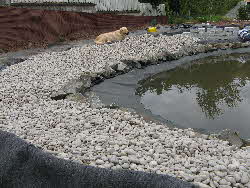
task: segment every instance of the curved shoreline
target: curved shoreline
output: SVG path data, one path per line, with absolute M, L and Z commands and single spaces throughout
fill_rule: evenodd
M 138 82 L 145 79 L 149 78 L 154 75 L 161 72 L 170 70 L 183 65 L 192 61 L 195 60 L 207 57 L 225 55 L 235 53 L 245 53 L 249 52 L 249 47 L 245 48 L 220 50 L 212 52 L 196 54 L 197 55 L 187 56 L 181 57 L 180 59 L 166 62 L 148 67 L 141 69 L 137 68 L 125 74 L 119 75 L 113 78 L 107 79 L 101 83 L 93 86 L 91 90 L 101 101 L 105 105 L 115 105 L 123 108 L 130 109 L 132 112 L 135 111 L 141 115 L 147 117 L 152 120 L 155 119 L 163 123 L 165 123 L 170 127 L 185 128 L 180 125 L 178 125 L 157 115 L 151 113 L 151 111 L 144 108 L 144 106 L 140 102 L 140 97 L 135 94 L 135 89 L 139 86 Z M 205 130 L 199 129 L 194 129 L 201 133 L 211 135 L 209 134 L 216 135 L 211 132 Z M 247 142 L 248 141 L 242 140 L 246 145 Z
M 87 46 L 72 49 L 63 52 L 40 54 L 18 64 L 9 67 L 1 72 L 0 91 L 0 103 L 2 115 L 0 119 L 0 128 L 13 133 L 55 155 L 60 158 L 68 159 L 98 167 L 116 169 L 126 169 L 167 174 L 201 185 L 219 186 L 233 184 L 248 185 L 248 179 L 250 153 L 244 148 L 237 150 L 226 142 L 216 139 L 208 139 L 205 134 L 198 137 L 192 130 L 170 129 L 163 125 L 156 123 L 148 123 L 138 116 L 118 109 L 100 108 L 93 107 L 87 101 L 75 102 L 70 99 L 51 101 L 51 97 L 58 99 L 67 97 L 71 93 L 75 94 L 87 90 L 95 83 L 101 81 L 101 76 L 107 78 L 114 75 L 115 71 L 119 73 L 127 72 L 131 68 L 151 64 L 158 56 L 164 59 L 181 57 L 181 53 L 189 55 L 204 50 L 215 50 L 215 46 L 209 46 L 205 48 L 197 43 L 197 39 L 182 35 L 157 38 L 147 35 L 129 38 L 123 42 L 101 46 Z M 242 179 L 233 178 L 235 182 L 231 183 L 228 178 L 232 180 L 233 173 L 241 174 Z M 118 61 L 126 55 L 133 57 L 130 61 Z M 149 53 L 156 42 L 154 50 L 159 49 L 145 59 L 145 55 Z M 104 59 L 108 56 L 114 55 L 114 59 Z M 199 48 L 192 51 L 190 46 Z M 124 54 L 120 53 L 119 49 L 123 49 Z M 160 51 L 163 45 L 165 51 Z M 174 57 L 175 52 L 181 52 Z M 215 180 L 218 175 L 220 181 Z M 228 159 L 226 163 L 223 158 Z

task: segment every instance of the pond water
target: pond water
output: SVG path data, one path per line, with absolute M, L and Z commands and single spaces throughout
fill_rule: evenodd
M 238 131 L 243 138 L 250 138 L 250 54 L 232 54 L 228 55 L 209 57 L 193 61 L 175 69 L 160 73 L 139 82 L 140 86 L 136 89 L 136 94 L 141 96 L 141 102 L 145 108 L 150 110 L 153 114 L 158 115 L 165 119 L 173 121 L 176 124 L 188 128 L 188 127 L 206 130 L 214 132 L 215 131 L 225 129 L 230 129 Z

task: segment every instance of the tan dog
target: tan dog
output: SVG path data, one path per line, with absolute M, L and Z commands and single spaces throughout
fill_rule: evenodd
M 130 34 L 129 33 L 128 29 L 125 27 L 124 27 L 120 28 L 120 29 L 113 32 L 105 33 L 100 35 L 95 39 L 95 43 L 98 44 L 103 44 L 115 41 L 120 41 L 124 39 L 125 39 L 126 35 Z

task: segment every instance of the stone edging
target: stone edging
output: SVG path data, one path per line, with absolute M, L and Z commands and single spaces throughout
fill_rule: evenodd
M 250 43 L 235 42 L 231 43 L 227 42 L 225 43 L 211 43 L 203 45 L 200 45 L 196 48 L 191 51 L 183 51 L 176 54 L 164 54 L 159 57 L 148 57 L 147 59 L 138 61 L 133 59 L 129 60 L 124 60 L 121 62 L 110 67 L 106 67 L 104 71 L 97 73 L 89 73 L 91 72 L 83 73 L 78 79 L 74 79 L 67 83 L 63 88 L 56 92 L 51 94 L 51 99 L 56 100 L 61 100 L 66 98 L 74 101 L 85 100 L 90 101 L 90 97 L 83 99 L 82 95 L 88 91 L 89 91 L 91 87 L 102 82 L 106 79 L 112 78 L 119 75 L 124 74 L 136 68 L 138 69 L 142 69 L 148 66 L 163 63 L 167 61 L 177 60 L 183 57 L 192 55 L 196 55 L 200 53 L 204 53 L 213 52 L 219 50 L 236 49 L 241 48 L 245 48 L 250 47 Z M 229 130 L 230 135 L 229 133 L 226 137 L 223 131 L 223 135 L 219 134 L 218 135 L 212 134 L 208 137 L 229 141 L 233 145 L 239 146 L 237 148 L 243 147 L 250 144 L 248 142 L 242 139 L 234 132 Z M 144 118 L 146 122 L 147 121 L 152 121 L 157 122 L 157 120 L 149 119 L 147 120 Z M 119 108 L 119 106 L 106 106 L 112 108 Z M 196 134 L 199 136 L 199 133 Z
M 200 45 L 195 49 L 191 51 L 183 51 L 176 54 L 163 54 L 159 57 L 148 57 L 144 60 L 133 60 L 135 59 L 128 60 L 124 60 L 121 62 L 110 67 L 106 67 L 104 71 L 97 73 L 89 73 L 91 72 L 83 73 L 78 79 L 74 79 L 69 82 L 62 88 L 56 92 L 51 94 L 51 98 L 55 100 L 65 99 L 70 94 L 84 93 L 87 91 L 93 86 L 100 83 L 106 79 L 112 78 L 118 75 L 124 74 L 130 71 L 135 68 L 142 69 L 148 66 L 162 63 L 168 61 L 177 60 L 185 56 L 195 55 L 201 53 L 206 53 L 215 51 L 220 50 L 232 49 L 245 48 L 250 47 L 250 43 L 248 41 L 247 43 L 237 42 L 232 43 L 226 42 L 228 43 L 211 43 L 204 45 Z

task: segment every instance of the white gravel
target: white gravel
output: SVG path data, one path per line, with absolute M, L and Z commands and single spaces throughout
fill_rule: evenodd
M 88 45 L 62 52 L 45 53 L 34 56 L 23 62 L 9 67 L 0 73 L 0 129 L 14 133 L 29 142 L 61 158 L 73 160 L 81 163 L 88 164 L 105 168 L 120 169 L 120 168 L 167 174 L 198 184 L 202 187 L 250 187 L 250 148 L 237 149 L 224 141 L 210 139 L 205 135 L 198 135 L 190 129 L 183 130 L 179 129 L 171 130 L 165 126 L 146 122 L 137 115 L 133 115 L 126 111 L 103 108 L 95 109 L 86 102 L 75 102 L 67 100 L 54 101 L 50 99 L 51 93 L 57 91 L 73 78 L 77 78 L 84 72 L 101 72 L 108 66 L 119 63 L 124 59 L 134 59 L 139 60 L 149 56 L 158 56 L 164 53 L 183 53 L 198 46 L 197 39 L 186 35 L 176 35 L 171 37 L 163 36 L 156 38 L 150 35 L 142 35 L 128 38 L 122 42 L 102 46 Z

